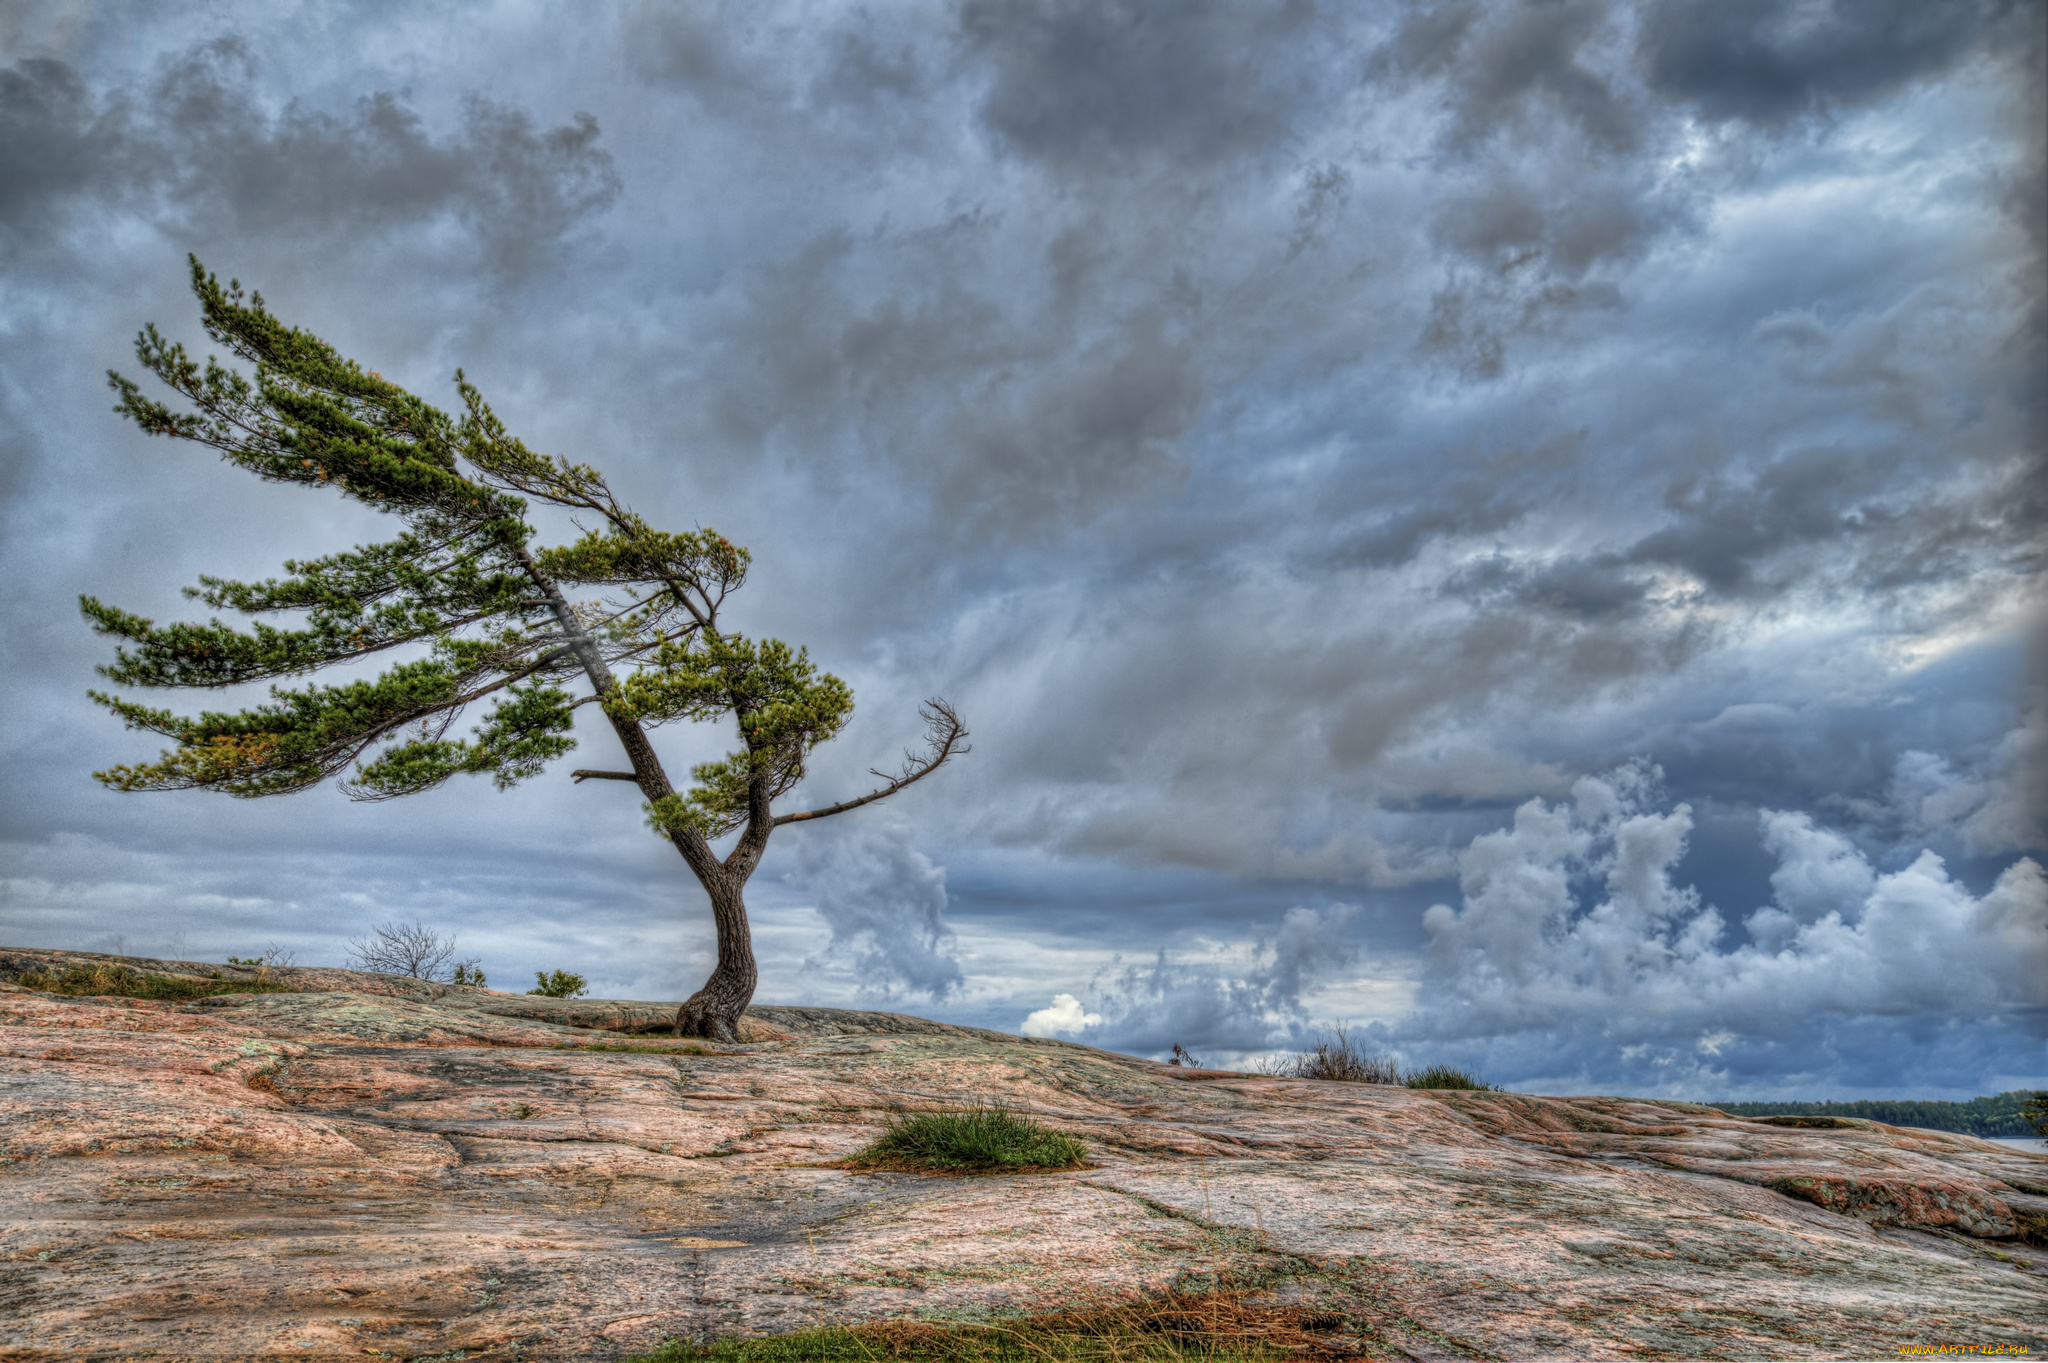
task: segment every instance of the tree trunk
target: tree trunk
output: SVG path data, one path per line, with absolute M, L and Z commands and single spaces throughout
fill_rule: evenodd
M 743 885 L 758 862 L 773 824 L 763 796 L 729 866 L 722 865 L 704 838 L 692 828 L 671 828 L 668 835 L 710 897 L 718 940 L 718 964 L 705 984 L 678 1008 L 675 1034 L 729 1042 L 738 1040 L 738 1024 L 758 981 L 743 897 Z M 610 694 L 617 685 L 598 647 L 558 587 L 522 547 L 517 551 L 527 573 L 543 594 L 598 696 Z M 640 723 L 607 713 L 633 767 L 635 780 L 648 800 L 654 803 L 674 790 Z
M 675 1021 L 675 1034 L 725 1042 L 739 1041 L 739 1022 L 755 991 L 757 972 L 743 898 L 743 886 L 722 875 L 707 883 L 718 939 L 718 963 L 704 985 L 678 1008 Z

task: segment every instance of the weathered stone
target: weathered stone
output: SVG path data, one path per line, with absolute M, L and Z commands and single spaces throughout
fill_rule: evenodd
M 742 1044 L 719 1047 L 636 1034 L 673 1016 L 674 1004 L 552 1000 L 323 970 L 272 971 L 306 993 L 228 995 L 187 1003 L 59 997 L 0 986 L 0 1357 L 433 1356 L 547 1359 L 617 1356 L 662 1337 L 789 1329 L 825 1321 L 1055 1309 L 1183 1283 L 1255 1278 L 1368 1325 L 1365 1353 L 1417 1357 L 1876 1357 L 1908 1344 L 2021 1343 L 2048 1336 L 2048 1256 L 2020 1241 L 2048 1212 L 2048 1160 L 1968 1138 L 1864 1123 L 1802 1128 L 1740 1120 L 1687 1103 L 1398 1089 L 1178 1069 L 1080 1047 L 880 1013 L 754 1008 Z M 1091 1168 L 1034 1177 L 937 1179 L 821 1168 L 870 1140 L 894 1110 L 997 1099 L 1089 1140 Z M 18 950 L 0 953 L 0 974 L 114 958 Z M 127 960 L 137 970 L 205 977 L 220 966 Z

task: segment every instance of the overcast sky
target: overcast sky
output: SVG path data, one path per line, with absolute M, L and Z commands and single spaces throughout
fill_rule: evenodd
M 843 799 L 918 737 L 917 701 L 947 695 L 973 728 L 973 754 L 887 805 L 779 833 L 750 891 L 766 1001 L 862 1005 L 1239 1064 L 1342 1022 L 1411 1064 L 1454 1063 L 1525 1090 L 1713 1097 L 1967 1096 L 2048 1082 L 2048 666 L 2041 609 L 2044 426 L 2044 5 L 1907 0 L 1468 3 L 449 4 L 8 2 L 0 5 L 0 600 L 5 636 L 3 941 L 212 960 L 278 945 L 327 964 L 378 920 L 418 918 L 456 935 L 500 988 L 564 967 L 613 997 L 681 998 L 711 963 L 704 897 L 623 784 L 570 785 L 567 767 L 620 765 L 614 737 L 585 723 L 578 756 L 505 795 L 474 779 L 396 804 L 353 804 L 333 788 L 264 801 L 104 791 L 89 773 L 157 750 L 85 699 L 111 649 L 77 615 L 80 592 L 162 619 L 194 615 L 178 591 L 203 572 L 244 578 L 392 532 L 360 506 L 249 475 L 121 423 L 104 383 L 145 321 L 201 343 L 184 254 L 260 290 L 277 313 L 444 406 L 462 366 L 530 445 L 594 464 L 657 525 L 711 525 L 753 550 L 740 627 L 800 643 L 855 687 L 860 712 L 794 803 Z M 731 735 L 661 730 L 672 772 L 724 749 Z

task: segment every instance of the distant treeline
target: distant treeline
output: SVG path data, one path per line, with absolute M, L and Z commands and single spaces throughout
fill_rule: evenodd
M 1937 1129 L 1988 1138 L 2023 1138 L 2037 1135 L 2021 1111 L 2035 1091 L 2023 1090 L 1961 1102 L 1922 1100 L 1874 1100 L 1843 1102 L 1721 1102 L 1710 1104 L 1731 1115 L 1747 1117 L 1783 1115 L 1861 1118 L 1898 1126 Z

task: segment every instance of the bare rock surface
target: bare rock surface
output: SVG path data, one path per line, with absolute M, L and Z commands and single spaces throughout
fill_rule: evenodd
M 1909 1345 L 2048 1345 L 2048 1159 L 1975 1139 L 1854 1121 L 1816 1127 L 1743 1120 L 1682 1102 L 1424 1091 L 1179 1069 L 1087 1048 L 880 1013 L 757 1006 L 740 1045 L 693 1045 L 655 1034 L 674 1004 L 548 1000 L 316 968 L 269 972 L 302 993 L 238 993 L 187 1002 L 58 996 L 0 983 L 0 1358 L 364 1358 L 573 1359 L 619 1357 L 670 1335 L 693 1339 L 898 1316 L 968 1318 L 1066 1308 L 1176 1285 L 1254 1281 L 1345 1314 L 1363 1356 L 1399 1358 L 1875 1358 Z M 1088 1140 L 1091 1168 L 1027 1177 L 944 1179 L 821 1168 L 877 1135 L 892 1112 L 998 1100 Z M 0 974 L 112 962 L 159 974 L 250 978 L 232 967 L 0 949 Z

